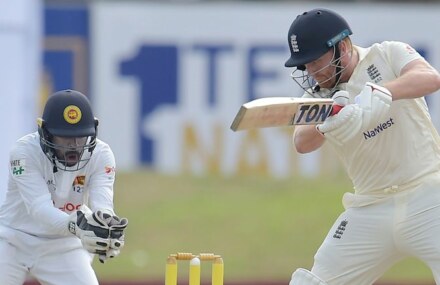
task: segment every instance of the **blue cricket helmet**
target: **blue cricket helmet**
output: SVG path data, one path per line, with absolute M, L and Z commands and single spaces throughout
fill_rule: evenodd
M 80 92 L 70 89 L 59 91 L 50 95 L 45 105 L 42 117 L 37 119 L 38 127 L 38 132 L 40 136 L 40 145 L 42 150 L 54 166 L 54 173 L 58 169 L 69 171 L 76 171 L 84 167 L 89 161 L 97 142 L 97 132 L 98 120 L 94 117 L 90 102 L 86 96 Z M 75 138 L 87 137 L 86 144 L 80 146 L 81 150 L 77 151 L 79 159 L 76 167 L 72 167 L 67 164 L 66 152 L 71 151 L 70 147 L 56 144 L 52 141 L 54 136 L 58 137 Z M 64 157 L 60 157 L 56 152 L 63 153 Z
M 96 136 L 96 129 L 97 123 L 92 110 L 91 105 L 87 97 L 78 91 L 72 90 L 62 90 L 50 95 L 47 101 L 43 112 L 42 119 L 45 125 L 45 129 L 51 136 L 68 137 L 77 137 Z
M 327 9 L 320 8 L 311 10 L 297 16 L 291 25 L 288 34 L 288 43 L 291 55 L 284 65 L 287 67 L 296 67 L 301 70 L 305 70 L 305 64 L 312 62 L 320 57 L 342 40 L 352 34 L 351 29 L 345 19 L 335 12 Z

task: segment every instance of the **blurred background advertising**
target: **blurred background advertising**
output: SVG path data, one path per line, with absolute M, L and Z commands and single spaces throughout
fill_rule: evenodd
M 152 1 L 98 0 L 80 1 L 0 0 L 1 72 L 1 125 L 0 160 L 1 202 L 6 188 L 8 152 L 13 142 L 23 134 L 36 130 L 36 117 L 40 115 L 46 98 L 55 91 L 68 88 L 75 89 L 89 96 L 99 121 L 99 137 L 112 146 L 117 162 L 116 208 L 131 217 L 130 233 L 134 244 L 137 239 L 142 248 L 134 248 L 128 241 L 126 254 L 96 270 L 103 279 L 135 280 L 160 279 L 167 255 L 178 250 L 219 250 L 225 261 L 226 280 L 268 279 L 288 280 L 295 267 L 306 267 L 311 265 L 315 251 L 334 219 L 341 210 L 340 199 L 343 192 L 350 191 L 350 186 L 335 155 L 326 147 L 306 155 L 297 155 L 291 144 L 292 128 L 268 129 L 234 133 L 229 127 L 240 106 L 245 102 L 262 97 L 302 95 L 284 64 L 288 57 L 287 32 L 291 23 L 299 13 L 318 7 L 333 9 L 345 17 L 353 30 L 352 41 L 364 47 L 387 39 L 408 42 L 435 67 L 440 70 L 440 38 L 436 29 L 440 13 L 440 1 L 363 1 L 359 0 L 331 1 Z M 256 259 L 250 266 L 245 263 L 253 258 L 247 245 L 254 246 L 262 257 L 275 254 L 279 260 L 278 270 L 261 270 Z M 242 237 L 260 236 L 266 244 L 233 244 L 239 240 L 225 242 L 212 236 L 217 233 Z M 251 206 L 277 209 L 281 214 L 256 212 L 246 220 L 245 205 L 254 194 L 261 198 Z M 225 216 L 220 210 L 215 225 L 213 220 L 200 221 L 204 211 L 210 211 L 218 200 L 225 204 L 224 209 L 235 214 Z M 431 281 L 431 275 L 427 268 L 407 265 L 420 271 L 399 279 L 397 274 L 388 275 L 386 280 L 403 279 Z M 426 97 L 435 126 L 440 130 L 440 95 Z M 195 242 L 177 232 L 186 230 L 184 223 L 197 223 L 206 228 Z M 261 221 L 260 215 L 275 219 L 249 228 L 249 236 L 230 226 L 233 220 L 243 218 L 247 225 Z M 189 209 L 182 204 L 186 197 L 199 197 L 211 193 L 202 201 L 208 209 L 196 204 Z M 182 207 L 173 219 L 154 207 L 165 209 Z M 299 230 L 295 222 L 297 218 L 312 219 L 311 225 Z M 295 198 L 310 200 L 311 209 L 296 213 L 302 203 Z M 296 250 L 302 250 L 309 236 L 314 235 L 306 252 L 296 255 Z M 292 225 L 277 225 L 285 231 L 271 228 L 283 218 Z M 329 197 L 317 188 L 336 188 Z M 279 248 L 275 246 L 280 235 L 287 238 Z M 292 203 L 279 208 L 284 199 L 293 199 Z M 291 235 L 304 235 L 301 241 L 291 240 Z M 330 186 L 336 176 L 343 182 Z M 135 238 L 144 226 L 145 236 Z M 263 235 L 274 232 L 274 241 Z M 313 215 L 322 225 L 314 226 Z M 267 191 L 277 187 L 282 190 L 274 190 L 267 196 Z M 280 199 L 270 204 L 269 197 Z M 182 199 L 171 205 L 173 198 Z M 329 213 L 320 209 L 330 207 Z M 208 234 L 209 240 L 199 237 Z M 172 237 L 166 242 L 164 235 Z

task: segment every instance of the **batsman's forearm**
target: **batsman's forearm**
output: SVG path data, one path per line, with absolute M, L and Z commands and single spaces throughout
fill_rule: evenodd
M 391 93 L 394 101 L 402 99 L 412 99 L 422 97 L 438 91 L 440 88 L 440 74 L 424 60 L 415 60 L 403 68 L 401 76 L 396 79 L 386 83 L 384 87 L 388 89 Z
M 321 147 L 325 140 L 324 136 L 316 130 L 315 126 L 311 125 L 305 126 L 296 126 L 293 136 L 293 142 L 297 152 L 300 153 L 308 153 L 313 151 Z

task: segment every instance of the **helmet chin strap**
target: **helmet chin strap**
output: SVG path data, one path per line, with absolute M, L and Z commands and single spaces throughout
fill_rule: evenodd
M 54 153 L 52 156 L 53 172 L 54 173 L 55 173 L 59 170 L 58 169 L 56 165 L 56 156 Z

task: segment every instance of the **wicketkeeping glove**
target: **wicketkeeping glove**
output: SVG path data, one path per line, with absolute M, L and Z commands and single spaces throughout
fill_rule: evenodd
M 113 258 L 120 254 L 120 250 L 122 249 L 125 244 L 125 234 L 124 232 L 128 224 L 128 220 L 125 218 L 121 218 L 115 215 L 111 216 L 112 215 L 105 214 L 105 219 L 109 227 L 110 233 L 110 240 L 109 249 L 104 253 L 99 254 L 99 259 L 101 263 L 105 263 L 108 258 Z
M 110 246 L 110 229 L 105 220 L 101 212 L 98 211 L 94 213 L 86 206 L 82 205 L 79 210 L 71 214 L 69 219 L 68 226 L 69 231 L 80 239 L 84 248 L 90 253 L 99 254 L 106 253 Z

